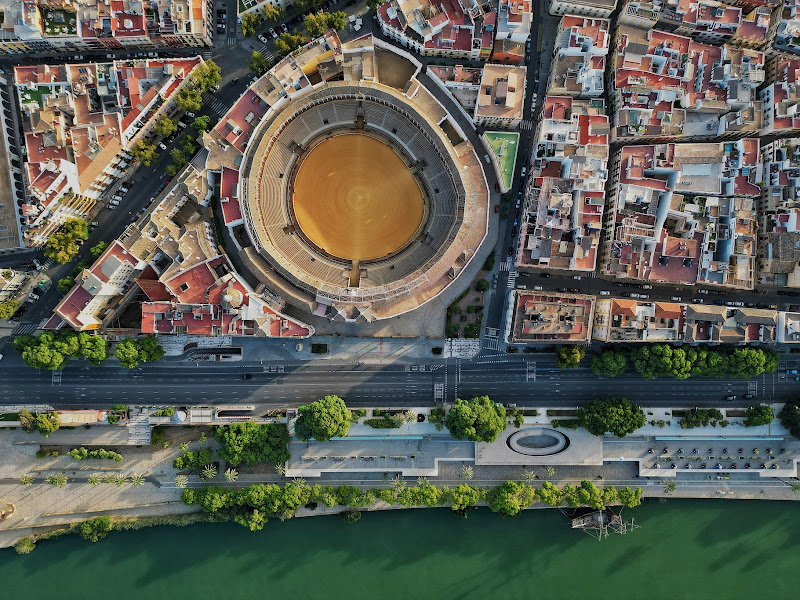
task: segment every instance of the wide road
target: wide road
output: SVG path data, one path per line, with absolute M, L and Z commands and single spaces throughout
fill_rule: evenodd
M 0 405 L 43 403 L 65 408 L 88 407 L 108 407 L 117 403 L 155 405 L 256 405 L 267 408 L 299 406 L 327 394 L 339 394 L 352 406 L 431 406 L 435 404 L 434 386 L 442 383 L 445 400 L 487 394 L 498 402 L 513 403 L 520 407 L 574 407 L 597 397 L 624 396 L 644 406 L 731 406 L 724 396 L 737 395 L 735 406 L 745 406 L 754 402 L 777 402 L 796 397 L 800 391 L 800 383 L 783 371 L 746 380 L 693 379 L 682 381 L 668 379 L 644 381 L 633 373 L 613 379 L 598 377 L 585 368 L 569 371 L 556 369 L 552 355 L 539 354 L 510 357 L 479 358 L 474 361 L 451 360 L 428 364 L 391 366 L 282 363 L 214 363 L 168 362 L 142 366 L 132 371 L 112 366 L 94 368 L 81 361 L 73 361 L 61 373 L 38 371 L 22 366 L 19 357 L 10 351 L 0 365 Z M 800 359 L 790 359 L 781 366 L 796 368 Z M 756 395 L 752 401 L 742 398 L 747 392 Z

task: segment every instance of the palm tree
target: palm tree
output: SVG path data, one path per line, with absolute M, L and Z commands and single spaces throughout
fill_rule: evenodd
M 547 466 L 545 469 L 545 471 L 548 477 L 553 477 L 555 474 L 555 469 L 551 466 Z
M 188 450 L 189 446 L 189 442 L 185 442 L 180 445 L 180 450 L 181 452 L 185 452 Z
M 281 463 L 276 465 L 276 471 L 279 475 L 284 476 L 286 471 L 286 467 L 285 463 Z
M 213 464 L 209 464 L 202 468 L 200 474 L 201 479 L 205 480 L 209 480 L 214 478 L 217 474 L 217 468 Z
M 145 476 L 141 474 L 131 475 L 131 484 L 134 486 L 140 486 L 144 484 L 145 482 Z
M 60 473 L 55 475 L 48 475 L 45 479 L 46 483 L 58 487 L 65 485 L 68 481 L 67 477 L 64 473 Z
M 474 477 L 474 470 L 473 466 L 469 465 L 462 465 L 461 474 L 462 477 L 467 480 L 472 480 Z
M 100 475 L 96 473 L 91 473 L 88 478 L 88 483 L 93 486 L 94 486 L 100 483 L 101 479 Z
M 115 484 L 117 487 L 121 487 L 128 482 L 128 478 L 126 475 L 120 474 L 116 476 L 115 476 L 113 480 Z
M 791 484 L 791 488 L 792 492 L 796 493 L 800 493 L 800 483 L 796 482 Z
M 306 482 L 307 481 L 303 478 L 295 478 L 294 477 L 293 482 L 296 486 L 301 487 L 305 486 Z
M 406 487 L 406 482 L 400 475 L 395 476 L 391 481 L 392 488 L 398 491 Z
M 417 482 L 418 486 L 423 487 L 428 485 L 429 481 L 427 477 L 418 477 Z
M 227 468 L 224 474 L 225 478 L 228 482 L 234 482 L 238 479 L 238 475 L 239 475 L 237 470 L 231 468 Z
M 181 489 L 186 488 L 186 487 L 188 483 L 188 477 L 184 475 L 177 475 L 174 480 L 174 481 L 176 488 Z
M 34 480 L 34 476 L 27 474 L 20 479 L 20 484 L 24 486 L 29 486 L 33 484 Z
M 677 483 L 673 480 L 669 480 L 671 481 L 661 481 L 664 485 L 664 490 L 666 493 L 670 493 L 676 490 L 677 486 Z
M 523 477 L 526 483 L 530 483 L 534 481 L 536 478 L 536 474 L 531 470 L 526 469 L 524 470 L 523 471 Z
M 113 474 L 104 474 L 102 479 L 103 483 L 113 483 L 115 482 L 115 478 Z

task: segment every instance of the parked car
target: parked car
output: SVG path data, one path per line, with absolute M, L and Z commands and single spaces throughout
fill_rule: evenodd
M 187 117 L 191 119 L 194 119 L 196 116 L 197 115 L 193 112 L 186 112 L 185 115 L 185 117 Z
M 707 294 L 709 293 L 707 289 L 699 289 L 696 291 L 700 294 Z
M 640 295 L 637 293 L 631 293 L 630 296 L 632 298 L 640 298 Z
M 796 375 L 798 374 L 798 370 L 796 369 L 790 369 L 792 370 L 787 369 L 786 372 L 787 375 Z
M 640 294 L 639 297 L 641 299 L 649 299 L 649 295 L 647 294 Z
M 276 32 L 273 28 L 271 28 L 268 30 L 273 39 L 277 39 L 278 38 L 278 34 Z
M 602 290 L 598 293 L 602 296 L 610 296 L 610 291 L 604 290 Z
M 703 304 L 704 302 L 705 301 L 701 298 L 694 298 L 693 297 L 692 302 L 698 304 Z
M 567 288 L 561 287 L 560 287 L 556 290 L 562 293 L 566 293 L 568 291 Z
M 580 290 L 577 288 L 569 288 L 569 292 L 574 293 L 578 293 Z
M 552 275 L 546 272 L 542 272 L 541 274 L 540 272 L 540 277 L 546 278 L 550 278 L 551 276 Z
M 498 183 L 495 183 L 494 186 L 495 192 L 500 192 L 500 187 Z
M 31 292 L 28 297 L 30 301 L 37 301 L 40 297 L 38 294 Z
M 677 302 L 681 302 L 682 300 L 682 298 L 678 296 L 672 296 L 671 299 L 671 301 Z
M 536 291 L 543 291 L 543 287 L 537 285 L 536 287 L 535 285 L 533 289 Z
M 268 41 L 266 37 L 262 34 L 259 34 L 258 36 L 258 40 L 265 44 L 269 42 Z
M 750 393 L 748 393 L 743 396 L 746 399 L 752 399 L 754 398 L 754 394 Z
M 162 142 L 160 142 L 159 141 L 158 146 L 161 150 L 165 151 L 167 150 L 167 146 Z
M 99 222 L 95 221 L 92 221 L 90 224 L 91 227 L 94 228 L 98 227 L 99 226 Z
M 572 278 L 575 280 L 582 280 L 582 276 L 578 275 L 574 275 Z
M 653 286 L 648 284 L 644 284 L 640 286 L 642 287 L 640 288 L 645 289 L 653 289 Z

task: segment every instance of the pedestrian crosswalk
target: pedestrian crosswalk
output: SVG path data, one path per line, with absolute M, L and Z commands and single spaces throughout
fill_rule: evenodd
M 214 98 L 209 98 L 208 104 L 210 107 L 217 115 L 222 116 L 227 112 L 228 108 L 223 102 L 218 99 Z
M 507 288 L 509 289 L 513 289 L 515 285 L 516 279 L 518 276 L 518 272 L 514 271 L 510 271 L 509 274 L 507 284 Z
M 230 46 L 234 46 L 236 45 L 238 41 L 237 36 L 234 32 L 233 34 L 229 34 L 227 38 L 227 45 Z
M 524 130 L 532 131 L 533 129 L 533 120 L 527 119 L 521 121 L 520 126 L 521 129 Z
M 484 340 L 483 348 L 487 350 L 502 350 L 502 341 L 497 338 L 492 338 L 487 337 Z
M 14 329 L 13 334 L 15 336 L 30 334 L 33 334 L 37 329 L 37 325 L 34 323 L 22 323 Z
M 53 259 L 49 258 L 42 263 L 42 269 L 40 270 L 44 271 L 48 270 L 54 263 Z
M 505 261 L 500 264 L 500 271 L 511 271 L 513 264 L 513 259 L 512 257 L 508 257 Z
M 257 51 L 271 64 L 273 63 L 275 56 L 272 50 L 266 45 L 262 45 Z

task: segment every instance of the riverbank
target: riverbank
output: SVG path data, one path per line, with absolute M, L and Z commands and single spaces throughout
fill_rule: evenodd
M 12 597 L 50 598 L 57 584 L 59 599 L 99 600 L 113 594 L 116 600 L 147 597 L 152 600 L 198 597 L 253 598 L 258 596 L 357 600 L 378 597 L 388 600 L 472 599 L 489 597 L 530 598 L 533 593 L 559 599 L 609 597 L 624 600 L 646 597 L 652 600 L 708 599 L 747 600 L 757 596 L 778 600 L 795 595 L 793 572 L 800 554 L 796 544 L 800 525 L 792 516 L 794 509 L 785 503 L 686 501 L 671 500 L 665 504 L 653 500 L 622 515 L 634 519 L 641 527 L 624 536 L 611 536 L 603 543 L 572 529 L 558 511 L 527 511 L 514 519 L 504 519 L 484 509 L 474 511 L 465 519 L 446 510 L 418 511 L 383 511 L 365 514 L 358 523 L 348 524 L 336 517 L 312 519 L 271 520 L 264 532 L 254 534 L 235 524 L 202 524 L 178 529 L 165 527 L 112 533 L 96 545 L 72 535 L 41 546 L 30 556 L 17 556 L 12 550 L 0 553 L 5 593 Z

